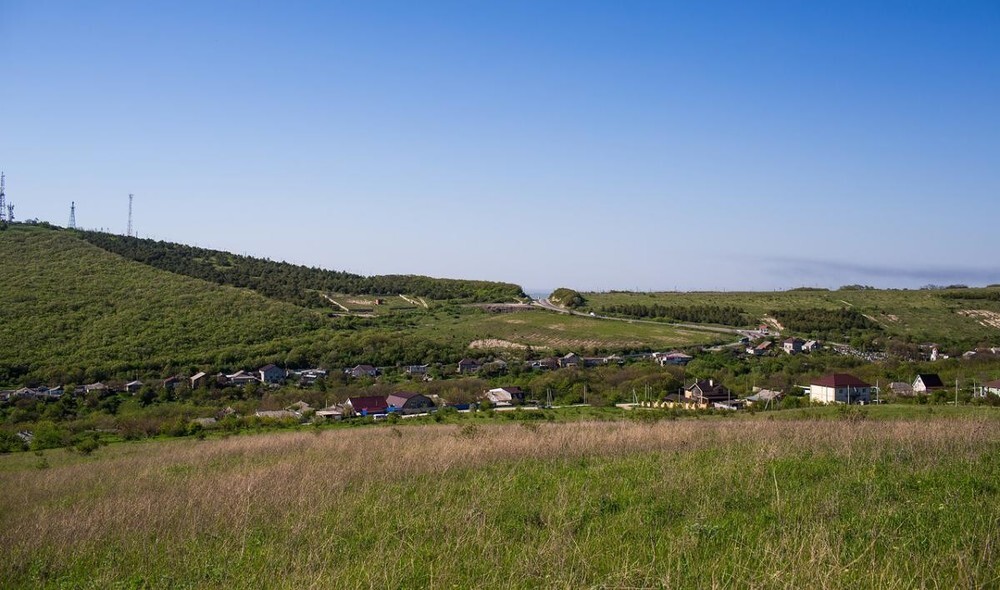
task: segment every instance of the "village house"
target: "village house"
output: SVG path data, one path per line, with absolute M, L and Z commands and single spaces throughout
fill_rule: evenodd
M 301 418 L 300 414 L 296 412 L 287 410 L 276 410 L 270 411 L 264 410 L 255 411 L 255 416 L 259 418 L 282 420 L 297 420 Z
M 824 376 L 811 382 L 810 387 L 810 401 L 825 403 L 853 403 L 868 404 L 871 400 L 871 385 L 850 374 L 837 373 Z
M 717 403 L 722 403 L 730 406 L 735 397 L 730 390 L 720 383 L 716 383 L 713 378 L 708 380 L 699 380 L 684 388 L 683 395 L 673 394 L 666 396 L 664 404 L 670 407 L 682 407 L 686 409 L 706 409 L 712 407 Z
M 425 413 L 436 407 L 435 403 L 429 397 L 422 394 L 409 392 L 397 392 L 386 397 L 387 411 L 397 411 L 404 414 L 419 413 Z
M 748 355 L 755 356 L 762 356 L 771 350 L 770 349 L 773 345 L 773 341 L 765 341 L 755 346 L 747 347 L 746 351 Z
M 927 394 L 937 390 L 944 389 L 945 386 L 938 374 L 918 374 L 912 385 L 912 391 L 915 393 L 920 393 Z
M 190 385 L 192 390 L 197 389 L 204 386 L 206 383 L 207 374 L 201 370 L 190 378 Z
M 133 381 L 129 382 L 125 385 L 125 389 L 126 393 L 134 394 L 140 391 L 144 384 L 138 380 Z
M 181 381 L 181 377 L 176 375 L 170 377 L 166 379 L 162 382 L 162 388 L 169 390 L 173 390 Z
M 257 383 L 259 380 L 256 375 L 247 372 L 243 370 L 241 370 L 233 374 L 225 375 L 225 381 L 227 385 L 244 386 L 251 383 Z
M 502 387 L 491 389 L 485 392 L 483 397 L 492 404 L 496 406 L 509 406 L 519 404 L 523 404 L 526 396 L 524 391 L 518 387 Z
M 801 353 L 805 344 L 805 341 L 796 337 L 792 337 L 794 338 L 789 338 L 783 341 L 783 349 L 786 353 L 791 354 Z
M 345 402 L 344 407 L 349 413 L 363 416 L 381 414 L 385 414 L 388 408 L 387 400 L 385 396 L 359 396 L 357 397 L 351 397 Z
M 802 348 L 803 352 L 813 352 L 819 349 L 819 345 L 818 341 L 814 340 L 806 341 Z
M 890 382 L 889 387 L 891 393 L 897 396 L 908 397 L 913 396 L 914 392 L 912 384 L 905 382 Z
M 298 378 L 298 383 L 300 387 L 313 385 L 318 379 L 327 377 L 327 371 L 319 368 L 312 369 L 308 369 L 295 371 L 292 374 Z
M 378 371 L 374 366 L 365 364 L 360 364 L 344 372 L 354 378 L 371 377 L 377 377 Z
M 994 381 L 985 382 L 983 385 L 983 390 L 984 394 L 989 394 L 1000 395 L 1000 380 L 992 380 Z
M 681 366 L 685 365 L 693 359 L 693 357 L 677 350 L 665 353 L 654 353 L 653 358 L 660 366 L 677 365 Z
M 470 374 L 479 371 L 481 364 L 475 359 L 464 358 L 459 361 L 457 365 L 457 373 L 462 374 Z
M 781 401 L 784 396 L 783 392 L 766 389 L 762 389 L 751 395 L 745 398 L 746 403 L 748 407 L 757 406 L 764 406 L 766 407 L 773 406 Z
M 559 367 L 575 367 L 580 365 L 581 361 L 581 357 L 574 353 L 569 353 L 558 359 Z
M 259 380 L 264 383 L 271 384 L 279 384 L 284 382 L 285 378 L 285 371 L 273 364 L 269 364 L 259 369 Z
M 552 357 L 527 362 L 531 368 L 541 370 L 554 370 L 559 368 L 560 364 L 558 358 Z
M 104 393 L 109 390 L 108 386 L 101 382 L 98 382 L 90 384 L 84 386 L 84 392 L 88 394 L 94 392 Z
M 426 377 L 428 370 L 428 365 L 411 365 L 406 367 L 405 372 L 406 375 L 412 377 Z
M 315 411 L 315 416 L 329 420 L 339 420 L 343 418 L 345 413 L 343 406 L 335 405 Z

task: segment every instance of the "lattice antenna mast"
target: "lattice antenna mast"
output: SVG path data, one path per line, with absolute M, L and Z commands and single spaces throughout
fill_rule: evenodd
M 0 222 L 4 221 L 5 219 L 4 215 L 6 210 L 5 197 L 5 177 L 4 173 L 0 172 Z
M 71 208 L 69 220 L 69 226 L 68 224 L 69 229 L 76 229 L 75 210 L 75 202 L 71 202 Z
M 12 222 L 15 220 L 14 215 L 14 206 L 12 203 L 8 203 L 7 206 L 7 220 L 8 222 Z
M 127 236 L 132 238 L 133 232 L 132 230 L 133 226 L 133 194 L 129 194 L 128 220 L 127 231 Z

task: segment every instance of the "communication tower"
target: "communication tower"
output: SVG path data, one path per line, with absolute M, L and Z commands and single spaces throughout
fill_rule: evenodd
M 0 171 L 0 222 L 4 221 L 5 219 L 6 204 L 5 203 L 5 175 Z
M 71 207 L 69 221 L 69 226 L 68 224 L 69 229 L 76 229 L 75 210 L 75 202 L 71 202 Z
M 129 194 L 128 220 L 127 231 L 127 236 L 131 238 L 133 233 L 132 230 L 132 220 L 133 198 L 133 194 Z

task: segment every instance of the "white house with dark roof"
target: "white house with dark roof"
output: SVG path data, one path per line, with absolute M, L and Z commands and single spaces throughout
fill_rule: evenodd
M 285 371 L 273 364 L 269 364 L 259 369 L 260 381 L 271 384 L 279 384 L 285 381 Z
M 946 387 L 938 374 L 918 374 L 912 385 L 913 392 L 918 393 L 929 393 L 936 390 L 944 389 Z
M 811 382 L 810 387 L 810 401 L 825 403 L 871 403 L 871 385 L 850 374 L 837 373 L 824 376 Z

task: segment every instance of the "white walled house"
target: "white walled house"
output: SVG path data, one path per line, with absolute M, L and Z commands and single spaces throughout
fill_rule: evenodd
M 810 385 L 810 400 L 814 402 L 829 403 L 871 403 L 871 386 L 853 375 L 839 373 L 825 376 L 813 381 Z
M 929 393 L 935 390 L 946 388 L 938 374 L 918 374 L 912 385 L 912 390 L 917 393 Z

